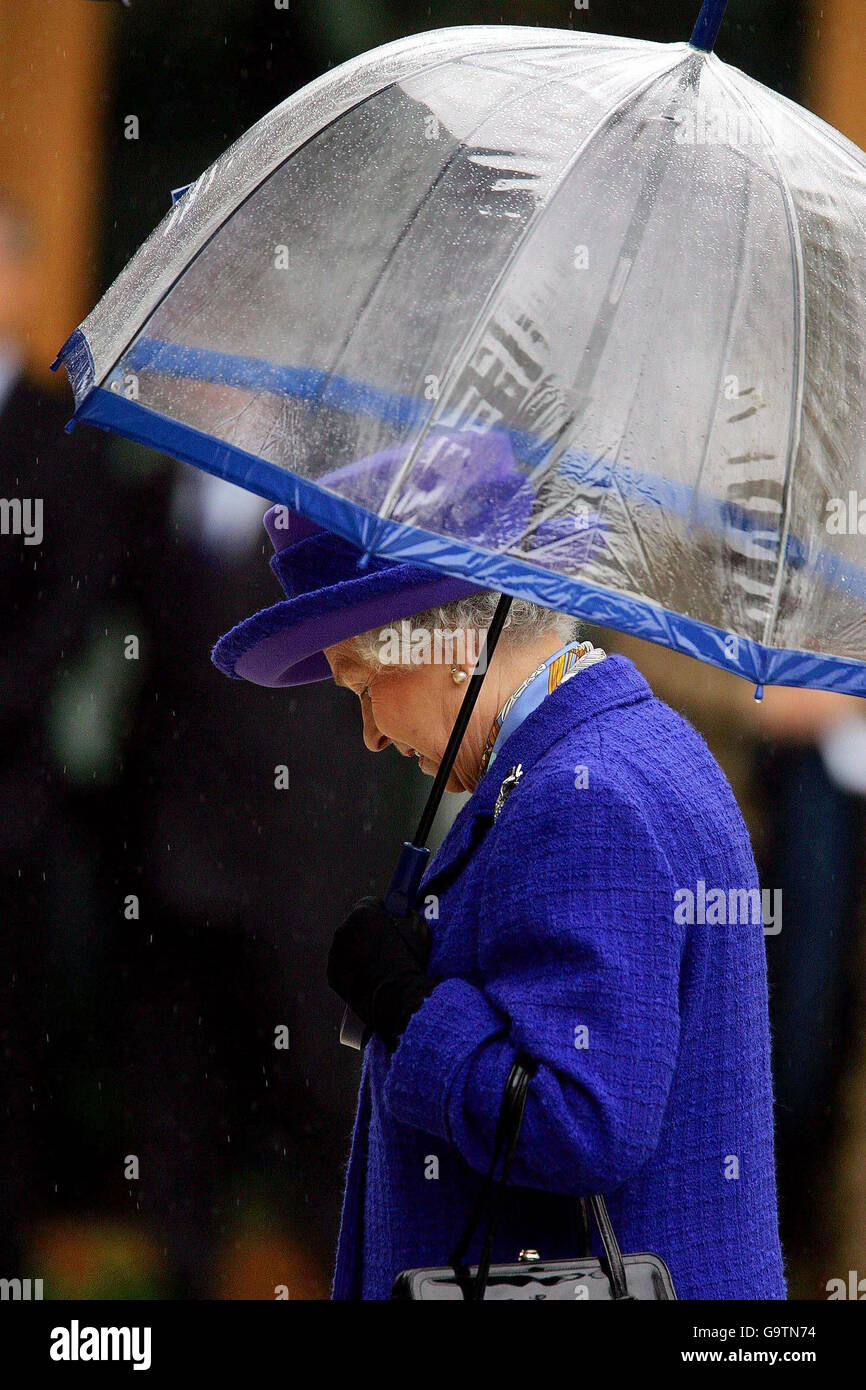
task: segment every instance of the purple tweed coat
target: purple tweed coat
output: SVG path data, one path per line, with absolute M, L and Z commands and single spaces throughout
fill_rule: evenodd
M 653 694 L 630 660 L 612 655 L 554 690 L 507 739 L 430 863 L 422 883 L 425 902 L 437 905 L 429 973 L 441 982 L 413 1017 L 392 1058 L 375 1037 L 366 1049 L 346 1186 L 333 1298 L 386 1300 L 399 1270 L 446 1263 L 488 1166 L 501 1091 L 518 1047 L 537 1060 L 493 1259 L 514 1261 L 520 1248 L 531 1245 L 547 1260 L 578 1253 L 574 1196 L 603 1192 L 623 1251 L 652 1251 L 666 1260 L 681 1299 L 785 1299 L 786 1291 L 778 1229 L 765 953 L 761 923 L 683 924 L 682 890 L 751 890 L 759 886 L 748 834 L 728 783 L 698 733 Z M 518 762 L 524 774 L 496 820 L 492 813 L 503 777 Z

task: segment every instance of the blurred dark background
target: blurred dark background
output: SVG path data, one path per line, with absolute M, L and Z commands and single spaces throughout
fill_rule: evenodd
M 211 642 L 242 617 L 282 596 L 267 567 L 260 500 L 85 425 L 65 435 L 72 393 L 45 369 L 60 345 L 164 214 L 173 189 L 190 181 L 259 117 L 318 74 L 364 50 L 411 32 L 461 23 L 529 23 L 670 40 L 688 38 L 699 0 L 590 0 L 590 4 L 303 3 L 268 0 L 134 0 L 127 6 L 108 0 L 0 0 L 0 463 L 4 494 L 45 498 L 45 537 L 38 547 L 1 537 L 0 756 L 2 911 L 0 998 L 0 1275 L 44 1278 L 46 1297 L 271 1298 L 280 1284 L 295 1298 L 327 1296 L 359 1059 L 338 1045 L 340 1006 L 323 979 L 330 934 L 358 895 L 383 889 L 428 783 L 392 752 L 375 759 L 363 747 L 355 698 L 325 682 L 281 694 L 226 680 L 209 663 Z M 866 1213 L 866 1061 L 857 1050 L 862 1004 L 863 785 L 834 778 L 822 741 L 831 722 L 818 695 L 759 723 L 743 682 L 609 632 L 596 638 L 633 656 L 659 692 L 701 727 L 732 780 L 752 830 L 765 885 L 785 889 L 785 931 L 768 939 L 783 1229 L 793 1298 L 825 1298 L 825 1281 L 854 1265 Z M 717 52 L 866 142 L 864 14 L 847 0 L 732 0 Z M 274 787 L 279 765 L 289 768 L 288 790 Z

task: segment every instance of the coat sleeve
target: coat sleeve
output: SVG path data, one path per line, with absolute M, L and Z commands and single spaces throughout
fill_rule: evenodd
M 685 928 L 674 921 L 674 883 L 671 869 L 638 805 L 597 776 L 591 789 L 575 790 L 571 773 L 550 771 L 532 787 L 532 797 L 513 794 L 501 816 L 485 879 L 477 985 L 461 978 L 443 979 L 412 1018 L 390 1063 L 383 1099 L 394 1117 L 454 1144 L 473 1169 L 487 1170 L 503 1086 L 519 1049 L 539 1064 L 529 1090 L 520 1140 L 512 1162 L 511 1179 L 516 1184 L 576 1195 L 614 1190 L 639 1170 L 656 1148 L 674 1070 L 679 1042 L 679 981 Z

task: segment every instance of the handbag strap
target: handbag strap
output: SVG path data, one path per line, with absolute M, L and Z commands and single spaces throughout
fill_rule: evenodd
M 509 1072 L 503 1091 L 494 1139 L 492 1159 L 477 1200 L 449 1261 L 468 1301 L 482 1301 L 488 1280 L 494 1238 L 500 1215 L 512 1157 L 520 1134 L 529 1084 L 538 1066 L 527 1054 L 519 1053 Z M 603 1195 L 597 1194 L 579 1200 L 579 1214 L 588 1235 L 587 1205 L 595 1220 L 604 1250 L 602 1266 L 609 1280 L 613 1301 L 633 1301 L 633 1296 L 629 1294 L 623 1259 Z M 472 1280 L 464 1262 L 467 1250 L 485 1208 L 488 1216 L 476 1277 Z M 502 1170 L 497 1180 L 496 1171 L 501 1156 Z

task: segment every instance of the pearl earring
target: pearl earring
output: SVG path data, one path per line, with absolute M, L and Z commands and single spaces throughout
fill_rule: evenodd
M 450 669 L 453 681 L 457 684 L 461 684 L 466 680 L 467 676 L 466 672 L 456 665 L 453 665 Z

